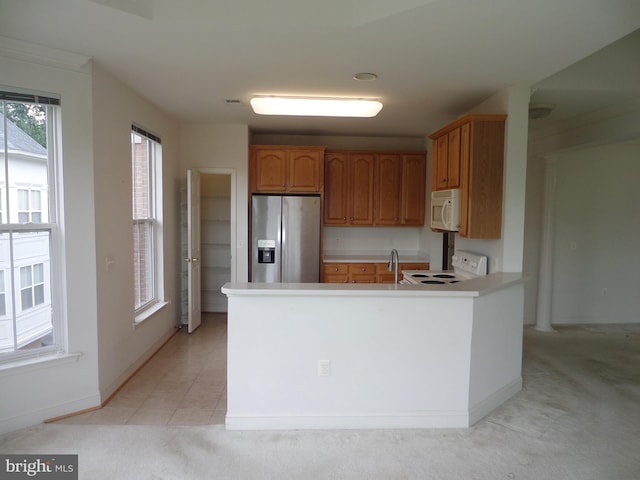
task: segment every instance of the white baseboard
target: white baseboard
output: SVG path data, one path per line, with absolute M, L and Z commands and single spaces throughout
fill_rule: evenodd
M 230 430 L 307 430 L 330 429 L 398 429 L 425 428 L 468 428 L 487 415 L 522 389 L 522 376 L 518 378 L 471 407 L 470 410 L 429 412 L 396 413 L 361 415 L 356 414 L 334 415 L 311 415 L 289 414 L 274 415 L 250 414 L 239 414 L 231 412 L 227 412 L 225 420 L 225 429 Z
M 13 417 L 0 420 L 0 434 L 6 433 L 33 426 L 39 424 L 45 420 L 57 417 L 68 413 L 69 412 L 79 411 L 95 407 L 100 405 L 100 399 L 98 394 L 97 394 L 53 405 L 49 405 L 45 408 L 26 412 Z
M 350 415 L 280 415 L 276 416 L 250 415 L 227 413 L 224 427 L 228 430 L 307 430 L 330 429 L 390 429 L 429 428 L 465 428 L 469 425 L 467 412 L 437 412 L 422 413 L 418 412 L 413 414 Z
M 469 427 L 483 418 L 522 389 L 522 378 L 520 375 L 519 377 L 474 405 L 470 406 L 469 413 Z

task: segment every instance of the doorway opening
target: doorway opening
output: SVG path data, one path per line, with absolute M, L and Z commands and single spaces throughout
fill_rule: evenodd
M 182 267 L 182 294 L 181 323 L 189 326 L 190 332 L 200 324 L 201 311 L 216 313 L 226 313 L 228 309 L 226 296 L 222 295 L 221 288 L 224 283 L 236 281 L 236 260 L 231 247 L 236 244 L 236 208 L 235 169 L 199 168 L 188 170 L 187 184 L 182 192 L 182 224 L 181 233 Z M 197 247 L 197 263 L 193 263 L 193 251 Z M 197 277 L 194 282 L 194 276 L 197 272 Z
M 221 287 L 226 283 L 231 281 L 231 263 L 232 258 L 231 249 L 231 175 L 225 174 L 213 174 L 201 172 L 200 195 L 201 229 L 201 311 L 214 313 L 219 312 L 227 312 L 227 298 L 221 291 Z

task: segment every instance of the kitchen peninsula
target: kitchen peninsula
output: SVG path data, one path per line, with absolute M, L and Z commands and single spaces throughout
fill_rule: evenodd
M 520 273 L 494 273 L 455 284 L 443 285 L 232 283 L 225 284 L 221 290 L 228 296 L 228 402 L 226 429 L 300 429 L 469 427 L 521 389 L 523 281 Z

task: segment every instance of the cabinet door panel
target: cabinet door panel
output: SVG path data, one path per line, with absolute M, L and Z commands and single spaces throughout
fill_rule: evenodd
M 350 156 L 349 163 L 350 177 L 350 187 L 351 189 L 349 199 L 350 224 L 355 225 L 373 225 L 373 199 L 374 177 L 374 162 L 375 156 L 372 154 L 355 154 Z
M 470 158 L 471 148 L 470 141 L 471 123 L 467 123 L 460 127 L 461 131 L 461 154 L 460 159 L 461 167 L 460 188 L 461 186 L 460 197 L 460 220 L 459 235 L 467 237 L 468 231 L 469 200 L 470 178 Z
M 348 205 L 347 197 L 348 177 L 349 172 L 348 167 L 348 155 L 343 153 L 332 153 L 327 155 L 325 163 L 325 184 L 324 207 L 324 223 L 328 225 L 346 225 L 348 221 L 347 211 Z
M 316 151 L 311 151 L 298 150 L 288 152 L 288 191 L 293 192 L 304 192 L 313 193 L 320 192 L 322 187 L 322 167 L 323 159 L 322 152 Z
M 461 142 L 460 143 L 461 136 L 461 132 L 460 128 L 457 128 L 448 133 L 448 146 L 447 179 L 447 189 L 455 188 L 459 188 L 460 184 L 460 174 Z
M 380 155 L 376 162 L 376 178 L 375 201 L 374 205 L 375 211 L 375 225 L 396 225 L 400 223 L 399 219 L 400 203 L 401 174 L 402 162 L 400 155 Z
M 267 150 L 265 151 L 255 151 L 255 158 L 256 191 L 263 192 L 282 192 L 286 191 L 286 167 L 287 159 L 285 150 Z
M 448 149 L 449 145 L 448 138 L 446 134 L 436 139 L 436 157 L 434 160 L 434 180 L 433 184 L 435 190 L 440 190 L 447 189 L 448 176 Z
M 419 226 L 424 225 L 425 210 L 426 170 L 426 159 L 424 155 L 420 154 L 408 154 L 402 156 L 402 185 L 401 224 L 406 225 L 414 225 Z

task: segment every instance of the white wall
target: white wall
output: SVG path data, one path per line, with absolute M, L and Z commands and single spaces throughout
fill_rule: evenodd
M 180 138 L 181 149 L 180 154 L 181 161 L 180 184 L 186 186 L 186 170 L 192 168 L 199 169 L 216 168 L 229 169 L 235 172 L 236 209 L 237 215 L 235 226 L 236 230 L 235 235 L 236 243 L 233 261 L 237 278 L 231 281 L 238 282 L 246 282 L 248 278 L 248 251 L 247 247 L 248 231 L 248 160 L 249 138 L 248 127 L 244 125 L 198 124 L 182 124 Z
M 40 363 L 35 366 L 14 368 L 0 373 L 0 433 L 35 424 L 43 420 L 97 405 L 100 401 L 98 382 L 97 312 L 95 247 L 96 243 L 94 200 L 94 165 L 92 159 L 92 120 L 91 69 L 81 57 L 25 44 L 19 49 L 5 49 L 0 41 L 0 85 L 61 94 L 63 168 L 61 173 L 63 180 L 62 194 L 64 213 L 65 254 L 63 260 L 65 282 L 66 310 L 64 318 L 68 333 L 67 342 L 69 352 L 81 354 L 69 363 Z M 29 61 L 12 52 L 19 51 L 28 53 Z
M 619 187 L 627 188 L 626 195 L 632 195 L 637 188 L 633 182 L 638 176 L 638 145 L 628 142 L 640 138 L 640 108 L 626 105 L 622 111 L 609 109 L 591 114 L 551 128 L 538 128 L 530 134 L 527 180 L 527 207 L 525 245 L 525 272 L 529 278 L 525 298 L 525 323 L 534 323 L 536 317 L 537 277 L 540 254 L 541 210 L 544 185 L 544 159 L 552 158 L 556 163 L 557 189 L 562 191 L 554 205 L 556 233 L 553 243 L 552 323 L 576 323 L 637 321 L 637 300 L 617 278 L 629 280 L 627 265 L 637 265 L 639 255 L 635 248 L 630 248 L 628 241 L 617 237 L 623 231 L 638 243 L 637 197 L 621 199 L 622 191 Z M 616 210 L 626 218 L 625 224 L 595 228 L 602 220 L 588 214 L 590 202 L 597 196 L 604 197 L 616 198 Z M 576 292 L 572 285 L 588 289 L 593 296 L 582 307 L 583 299 L 580 292 Z M 584 199 L 575 212 L 567 212 L 572 198 Z M 583 186 L 602 178 L 593 191 L 585 192 Z M 592 281 L 582 277 L 596 273 L 592 270 L 597 264 L 599 280 Z M 576 251 L 566 251 L 572 241 L 576 242 Z M 601 288 L 607 288 L 607 297 L 601 297 Z M 576 262 L 580 262 L 585 270 L 576 270 Z M 622 257 L 626 258 L 624 266 L 617 261 Z M 628 315 L 635 310 L 635 320 Z M 628 159 L 635 155 L 635 162 Z
M 93 73 L 95 198 L 96 224 L 96 262 L 97 267 L 100 385 L 103 400 L 113 393 L 170 335 L 179 320 L 179 226 L 179 126 L 174 119 L 146 101 L 96 65 Z M 133 240 L 131 214 L 131 157 L 130 130 L 132 122 L 159 136 L 162 140 L 164 219 L 164 253 L 165 299 L 172 302 L 134 328 Z M 107 271 L 106 264 L 107 257 L 115 262 Z

